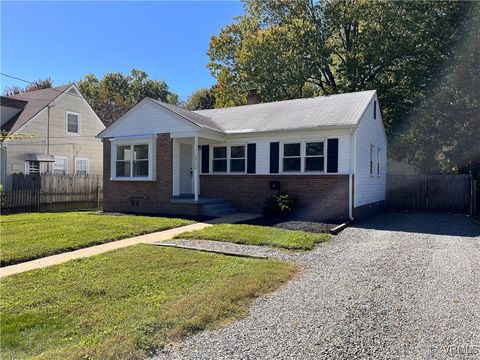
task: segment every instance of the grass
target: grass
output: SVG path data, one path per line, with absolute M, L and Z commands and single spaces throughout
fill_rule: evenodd
M 151 355 L 167 343 L 207 328 L 214 328 L 246 315 L 251 301 L 258 296 L 272 291 L 292 277 L 296 269 L 295 265 L 281 261 L 249 259 L 181 249 L 156 247 L 152 245 L 141 244 L 84 259 L 71 261 L 64 264 L 2 278 L 2 293 L 0 304 L 2 312 L 1 331 L 1 358 L 76 359 L 138 359 Z
M 229 224 L 219 224 L 199 230 L 181 233 L 176 238 L 209 240 L 229 242 L 238 244 L 257 245 L 263 246 L 265 245 L 293 250 L 311 250 L 318 243 L 329 239 L 331 235 L 288 230 L 272 227 L 268 227 L 251 225 Z
M 122 216 L 98 214 L 91 212 L 62 212 L 58 213 L 34 213 L 7 215 L 0 215 L 0 265 L 5 266 L 38 258 L 125 238 L 138 235 L 172 228 L 193 223 L 187 220 L 171 218 L 136 216 Z

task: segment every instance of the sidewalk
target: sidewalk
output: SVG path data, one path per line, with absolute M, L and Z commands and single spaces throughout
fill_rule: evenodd
M 90 247 L 38 259 L 18 264 L 0 268 L 0 278 L 7 276 L 63 263 L 72 260 L 91 256 L 118 249 L 141 243 L 153 243 L 172 239 L 174 236 L 183 232 L 201 229 L 215 224 L 228 223 L 234 223 L 256 218 L 262 215 L 242 213 L 237 213 L 223 217 L 214 219 L 206 222 L 202 222 L 162 231 L 143 235 L 124 239 Z

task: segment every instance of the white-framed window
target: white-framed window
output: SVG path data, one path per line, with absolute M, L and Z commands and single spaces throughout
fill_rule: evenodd
M 369 174 L 372 175 L 373 175 L 374 171 L 374 154 L 375 146 L 371 144 L 370 143 L 369 164 Z
M 377 148 L 377 155 L 376 159 L 377 161 L 376 166 L 377 164 L 376 168 L 377 176 L 380 176 L 380 155 L 381 151 L 380 148 Z
M 148 181 L 155 180 L 155 162 L 156 157 L 155 142 L 156 137 L 144 137 L 138 138 L 112 140 L 111 167 L 111 180 L 127 180 Z
M 56 174 L 66 174 L 68 171 L 68 161 L 67 157 L 61 156 L 56 156 L 54 157 L 55 161 L 53 164 L 53 173 Z
M 39 174 L 40 172 L 40 162 L 38 161 L 26 161 L 26 174 Z
M 281 145 L 281 173 L 287 173 L 293 172 L 302 173 L 321 173 L 325 172 L 326 164 L 326 141 L 322 139 L 313 139 L 309 140 L 305 140 L 292 142 L 283 142 Z
M 227 172 L 227 147 L 225 146 L 217 146 L 213 147 L 213 158 L 212 162 L 213 164 L 212 168 L 213 172 Z
M 89 172 L 89 159 L 87 158 L 77 158 L 79 157 L 75 158 L 75 174 L 80 175 L 87 175 Z
M 305 149 L 305 172 L 316 171 L 322 172 L 325 171 L 325 141 L 315 141 L 313 142 L 306 142 Z
M 80 114 L 78 113 L 73 112 L 69 111 L 66 111 L 66 133 L 68 134 L 75 135 L 79 135 L 80 133 Z
M 302 163 L 301 158 L 302 158 L 301 153 L 302 153 L 301 148 L 301 142 L 294 143 L 282 143 L 283 150 L 282 163 L 282 168 L 283 172 L 301 172 L 301 164 Z
M 234 145 L 230 146 L 230 172 L 232 172 L 245 173 L 246 167 L 246 146 L 244 145 Z

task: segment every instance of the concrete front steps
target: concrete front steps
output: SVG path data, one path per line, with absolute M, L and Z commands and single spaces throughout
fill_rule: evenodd
M 215 217 L 221 217 L 227 215 L 236 213 L 237 211 L 231 204 L 222 199 L 216 199 L 216 200 L 202 205 L 201 211 L 202 215 L 210 216 Z

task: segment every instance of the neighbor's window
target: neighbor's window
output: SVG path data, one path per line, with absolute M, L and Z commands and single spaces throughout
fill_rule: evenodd
M 80 175 L 84 175 L 88 174 L 89 170 L 89 162 L 87 158 L 76 158 L 75 161 L 75 174 Z
M 79 114 L 71 112 L 67 112 L 67 120 L 66 118 L 67 124 L 67 133 L 75 134 L 79 134 L 80 133 L 79 126 Z
M 226 172 L 227 170 L 227 148 L 225 147 L 214 147 L 213 150 L 213 172 Z
M 53 173 L 56 174 L 66 174 L 67 172 L 67 157 L 55 156 L 55 161 L 53 165 Z
M 324 171 L 325 160 L 324 151 L 324 141 L 320 142 L 307 142 L 305 150 L 305 171 Z
M 230 172 L 245 172 L 245 146 L 243 145 L 241 146 L 231 146 L 230 151 Z
M 369 164 L 370 166 L 369 171 L 370 175 L 373 175 L 373 163 L 374 159 L 373 161 L 374 151 L 374 147 L 371 143 L 370 146 L 370 160 Z
M 289 143 L 283 145 L 283 172 L 293 172 L 301 170 L 301 143 Z
M 28 174 L 39 174 L 40 172 L 40 162 L 38 161 L 28 161 L 27 164 L 27 168 Z
M 377 174 L 379 177 L 380 173 L 380 150 L 381 149 L 377 148 Z

